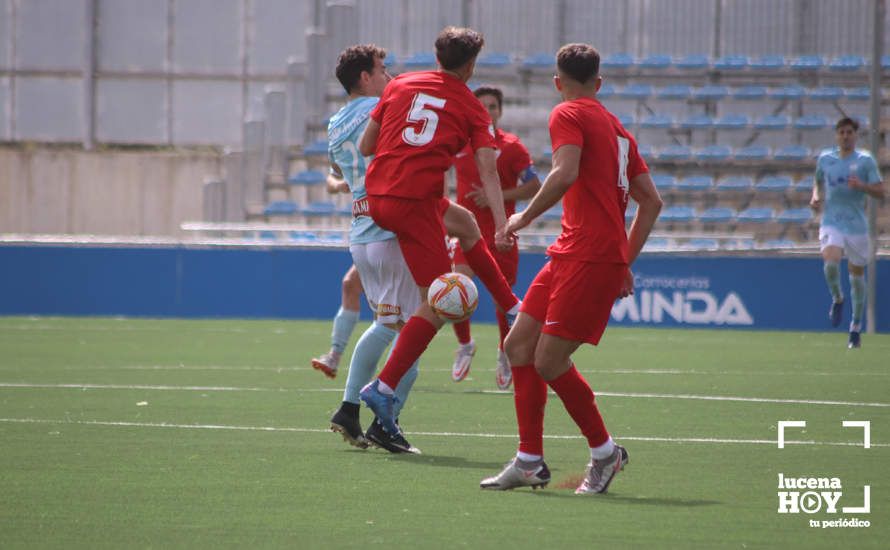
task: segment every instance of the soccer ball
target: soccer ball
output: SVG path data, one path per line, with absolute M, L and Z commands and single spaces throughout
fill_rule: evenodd
M 446 321 L 453 322 L 460 322 L 469 318 L 475 310 L 478 304 L 478 291 L 471 278 L 459 273 L 451 272 L 439 276 L 431 284 L 428 291 L 428 302 L 437 316 Z

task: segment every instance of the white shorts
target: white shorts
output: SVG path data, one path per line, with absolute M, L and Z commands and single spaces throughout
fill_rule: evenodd
M 870 256 L 870 242 L 867 234 L 847 234 L 833 227 L 820 227 L 819 233 L 820 247 L 820 251 L 824 251 L 825 247 L 832 246 L 842 248 L 848 259 L 849 263 L 858 266 L 865 266 Z
M 366 298 L 379 323 L 386 324 L 394 324 L 400 321 L 406 321 L 411 317 L 421 304 L 420 292 L 408 268 L 396 239 L 367 243 L 350 245 L 350 251 L 355 265 L 359 273 Z

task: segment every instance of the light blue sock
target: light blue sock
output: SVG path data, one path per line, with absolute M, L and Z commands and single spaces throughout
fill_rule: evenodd
M 867 291 L 865 279 L 864 275 L 859 276 L 855 276 L 851 274 L 849 278 L 851 291 L 850 290 L 852 305 L 852 316 L 851 331 L 855 328 L 857 332 L 861 326 L 862 316 L 866 299 Z
M 331 346 L 333 350 L 342 355 L 347 345 L 353 331 L 359 319 L 359 311 L 348 310 L 340 307 L 334 319 L 331 340 Z
M 831 294 L 835 302 L 843 302 L 843 296 L 840 284 L 840 270 L 838 262 L 826 261 L 825 260 L 823 268 L 825 279 Z
M 412 365 L 402 378 L 399 383 L 394 393 L 396 400 L 394 403 L 394 417 L 398 418 L 401 410 L 402 410 L 407 400 L 409 394 L 418 375 L 419 361 L 419 357 Z
M 386 349 L 396 336 L 397 332 L 385 326 L 375 322 L 360 337 L 355 347 L 350 363 L 343 400 L 343 401 L 359 404 L 359 391 L 372 379 L 380 359 Z

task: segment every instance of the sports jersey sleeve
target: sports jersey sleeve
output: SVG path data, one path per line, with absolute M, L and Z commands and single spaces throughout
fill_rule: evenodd
M 874 184 L 882 182 L 882 178 L 879 169 L 875 160 L 873 157 L 867 157 L 866 168 L 867 179 L 865 183 Z
M 534 166 L 527 148 L 521 142 L 517 141 L 511 146 L 511 169 L 514 173 L 519 174 L 519 179 L 524 183 L 530 180 L 537 175 L 534 169 Z
M 551 114 L 549 125 L 552 147 L 552 151 L 554 152 L 564 145 L 574 145 L 583 148 L 584 140 L 582 130 L 578 123 L 568 110 L 557 107 Z
M 815 184 L 820 185 L 824 183 L 824 173 L 822 169 L 822 159 L 825 157 L 820 156 L 818 160 L 817 159 L 817 164 L 815 174 Z
M 648 173 L 649 171 L 647 164 L 640 154 L 635 139 L 628 133 L 628 138 L 630 142 L 630 146 L 628 154 L 627 177 L 632 179 L 641 174 Z
M 473 100 L 467 101 L 470 133 L 470 144 L 474 152 L 479 149 L 484 147 L 495 148 L 494 130 L 489 115 L 477 98 L 471 95 Z

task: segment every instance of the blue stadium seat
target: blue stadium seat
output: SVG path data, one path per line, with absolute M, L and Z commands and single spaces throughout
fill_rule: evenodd
M 795 185 L 794 190 L 798 192 L 802 192 L 811 193 L 815 184 L 814 177 L 811 176 L 800 179 Z
M 266 230 L 264 231 L 260 231 L 258 237 L 263 240 L 273 240 L 277 239 L 277 235 L 274 231 L 270 231 Z
M 726 55 L 716 59 L 713 65 L 714 69 L 724 71 L 734 71 L 746 69 L 749 65 L 749 60 L 748 56 L 742 55 Z
M 800 145 L 790 145 L 779 148 L 775 153 L 773 157 L 777 160 L 782 161 L 803 161 L 811 157 L 812 153 L 807 147 Z
M 658 190 L 661 191 L 671 190 L 675 188 L 676 184 L 676 179 L 672 175 L 666 174 L 656 174 L 652 176 L 653 182 Z
M 693 98 L 699 100 L 720 100 L 726 98 L 729 94 L 729 89 L 727 86 L 719 85 L 706 85 L 699 88 L 694 89 L 692 93 Z
M 813 212 L 808 208 L 795 208 L 789 209 L 783 211 L 776 216 L 776 220 L 781 223 L 792 224 L 804 224 L 810 222 L 813 218 Z
M 605 57 L 601 63 L 601 67 L 609 69 L 628 69 L 634 66 L 635 59 L 632 55 L 625 53 L 616 53 Z
M 731 158 L 732 154 L 731 148 L 729 146 L 721 145 L 709 145 L 697 152 L 696 157 L 699 161 L 710 162 L 722 162 Z
M 658 155 L 658 160 L 669 161 L 689 161 L 692 157 L 692 151 L 689 146 L 673 145 L 662 149 Z
M 806 95 L 806 91 L 801 85 L 786 85 L 770 91 L 768 96 L 772 99 L 783 100 L 798 100 L 803 99 Z
M 304 156 L 327 156 L 328 152 L 328 144 L 326 140 L 318 140 L 304 147 L 303 152 Z
M 646 144 L 638 144 L 638 151 L 640 155 L 647 161 L 653 160 L 656 156 L 654 148 L 650 145 Z
M 631 223 L 635 217 L 638 207 L 637 203 L 629 203 L 625 211 L 625 223 Z
M 742 161 L 762 161 L 767 159 L 770 155 L 770 151 L 768 147 L 756 145 L 747 146 L 737 150 L 734 155 L 735 160 Z
M 523 59 L 522 64 L 523 68 L 528 69 L 549 69 L 555 67 L 555 56 L 551 53 L 536 53 L 527 56 Z
M 858 87 L 856 88 L 849 88 L 845 89 L 844 94 L 845 98 L 849 100 L 856 101 L 868 101 L 870 98 L 870 89 L 867 87 Z
M 750 238 L 738 238 L 736 239 L 730 239 L 724 240 L 723 245 L 723 249 L 734 250 L 751 250 L 755 249 L 756 243 L 754 239 Z
M 689 206 L 671 206 L 663 209 L 658 218 L 659 221 L 678 223 L 687 223 L 693 221 L 696 217 L 695 210 Z
M 543 151 L 541 156 L 542 160 L 548 163 L 552 162 L 552 151 L 550 146 L 549 146 Z
M 310 203 L 299 210 L 304 215 L 311 217 L 315 217 L 330 216 L 336 213 L 336 207 L 333 202 L 327 201 L 319 201 Z
M 794 241 L 787 239 L 772 239 L 764 242 L 757 248 L 768 249 L 786 249 L 795 248 L 796 244 Z
M 719 240 L 712 238 L 706 238 L 700 237 L 698 238 L 693 238 L 685 242 L 686 246 L 693 248 L 697 250 L 706 250 L 711 251 L 720 249 Z
M 806 130 L 818 130 L 826 128 L 829 124 L 827 117 L 820 115 L 810 114 L 812 115 L 804 115 L 795 120 L 793 124 L 795 129 Z
M 736 220 L 740 223 L 765 223 L 773 221 L 774 217 L 774 211 L 772 208 L 756 207 L 749 208 L 738 213 Z
M 696 175 L 683 178 L 678 180 L 676 184 L 676 189 L 684 191 L 706 191 L 712 189 L 713 185 L 713 179 L 711 176 L 701 175 Z
M 672 128 L 674 123 L 672 118 L 668 115 L 662 114 L 654 114 L 642 118 L 639 123 L 640 128 L 655 129 L 667 129 Z
M 716 188 L 721 191 L 748 191 L 752 189 L 753 185 L 753 181 L 751 177 L 737 176 L 731 176 L 720 179 L 717 183 Z
M 864 57 L 859 55 L 844 55 L 834 58 L 828 65 L 830 70 L 835 71 L 859 71 L 866 67 L 866 61 Z
M 844 91 L 841 87 L 828 86 L 816 88 L 810 91 L 809 96 L 810 100 L 829 101 L 836 101 L 842 99 L 844 96 Z
M 659 89 L 655 92 L 658 99 L 680 100 L 685 100 L 691 97 L 692 88 L 688 85 L 682 84 L 672 84 Z
M 710 60 L 707 55 L 699 54 L 690 54 L 680 58 L 673 63 L 675 67 L 682 70 L 702 70 L 710 68 Z
M 761 179 L 755 186 L 755 191 L 760 192 L 783 193 L 791 189 L 793 185 L 792 178 L 785 176 L 771 176 Z
M 317 241 L 318 237 L 316 233 L 308 231 L 291 231 L 288 236 L 292 240 L 301 243 L 311 243 Z
M 638 61 L 638 66 L 643 69 L 652 70 L 662 70 L 670 68 L 672 64 L 672 59 L 670 55 L 662 54 L 651 54 Z
M 799 71 L 813 71 L 822 69 L 825 63 L 823 57 L 819 55 L 802 55 L 792 60 L 789 65 L 792 70 Z
M 634 125 L 635 121 L 635 116 L 631 113 L 623 112 L 625 113 L 617 113 L 616 116 L 619 120 L 623 127 L 628 127 Z
M 598 99 L 604 99 L 612 97 L 617 94 L 617 89 L 612 85 L 608 83 L 604 83 L 599 90 L 596 95 Z
M 512 65 L 512 59 L 509 54 L 500 52 L 491 52 L 493 53 L 484 54 L 478 57 L 476 63 L 476 68 L 488 68 L 492 69 L 505 68 Z
M 288 179 L 288 183 L 294 185 L 314 185 L 324 183 L 327 177 L 321 171 L 315 170 L 304 170 L 294 175 L 293 175 Z
M 620 91 L 618 95 L 623 98 L 630 99 L 640 99 L 640 100 L 649 98 L 653 93 L 651 85 L 645 84 L 629 84 Z
M 765 115 L 755 120 L 753 125 L 755 129 L 762 130 L 783 130 L 789 127 L 790 123 L 789 117 L 785 115 Z
M 352 206 L 351 202 L 337 208 L 335 212 L 336 215 L 343 218 L 352 218 Z
M 735 216 L 735 212 L 733 209 L 725 207 L 713 207 L 705 210 L 698 215 L 698 220 L 703 223 L 728 223 L 734 220 Z
M 764 55 L 750 61 L 750 67 L 755 70 L 772 71 L 783 69 L 785 66 L 785 58 L 780 55 Z
M 886 70 L 886 69 L 890 69 L 890 55 L 883 55 L 882 54 L 880 64 L 881 62 L 881 67 Z
M 434 54 L 429 52 L 422 52 L 420 53 L 416 53 L 408 57 L 402 61 L 402 66 L 407 69 L 414 70 L 425 68 L 432 68 L 436 66 L 436 59 Z
M 296 214 L 298 211 L 298 207 L 296 203 L 292 201 L 276 201 L 266 205 L 263 212 L 264 216 L 287 216 Z
M 746 85 L 733 89 L 732 97 L 737 100 L 752 101 L 758 101 L 764 99 L 767 95 L 767 89 L 765 86 L 757 85 Z
M 714 124 L 713 118 L 708 115 L 702 114 L 692 115 L 688 117 L 680 122 L 680 127 L 684 129 L 711 129 Z
M 563 210 L 561 205 L 557 204 L 541 214 L 540 218 L 545 221 L 560 221 L 563 214 Z
M 714 128 L 722 130 L 739 130 L 746 129 L 750 124 L 750 120 L 748 116 L 743 114 L 727 114 L 718 119 L 714 123 Z

